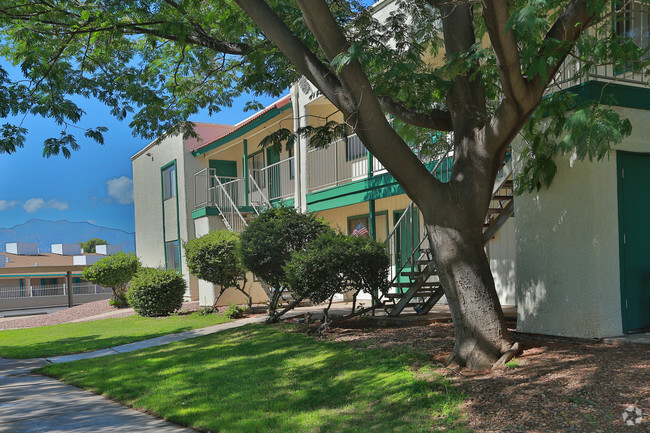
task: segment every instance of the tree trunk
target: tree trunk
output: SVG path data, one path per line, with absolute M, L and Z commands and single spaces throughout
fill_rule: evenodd
M 471 227 L 444 227 L 437 225 L 428 225 L 432 235 L 431 242 L 435 264 L 445 292 L 454 324 L 455 342 L 454 349 L 447 362 L 476 371 L 490 369 L 504 353 L 512 347 L 502 310 L 497 295 L 482 239 L 482 231 Z

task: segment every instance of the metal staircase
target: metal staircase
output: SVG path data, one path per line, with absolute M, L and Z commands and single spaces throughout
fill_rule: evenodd
M 419 213 L 412 201 L 397 222 L 385 242 L 388 246 L 393 265 L 391 269 L 391 290 L 381 298 L 383 308 L 389 316 L 398 316 L 408 307 L 412 307 L 417 315 L 426 315 L 445 293 L 432 260 L 433 256 L 428 242 L 429 234 L 425 224 L 423 232 L 419 228 Z M 486 245 L 505 223 L 514 213 L 514 206 L 512 172 L 512 162 L 508 160 L 497 177 L 493 190 L 491 202 L 486 216 L 483 240 Z M 445 181 L 443 170 L 437 168 L 444 160 L 453 158 L 446 156 L 440 159 L 433 172 L 438 179 Z M 451 160 L 446 164 L 451 171 Z M 404 254 L 405 246 L 410 253 Z M 448 181 L 450 173 L 446 173 Z

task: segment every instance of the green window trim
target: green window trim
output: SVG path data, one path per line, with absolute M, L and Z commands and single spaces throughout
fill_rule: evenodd
M 165 267 L 169 270 L 169 259 L 167 254 L 165 216 L 165 200 L 166 202 L 164 191 L 164 170 L 165 170 L 173 166 L 175 176 L 174 183 L 176 190 L 176 209 L 177 237 L 176 241 L 179 241 L 178 256 L 178 272 L 182 274 L 182 260 L 180 244 L 180 214 L 178 192 L 178 183 L 177 160 L 175 159 L 161 167 L 161 192 L 162 216 L 163 248 L 165 263 Z

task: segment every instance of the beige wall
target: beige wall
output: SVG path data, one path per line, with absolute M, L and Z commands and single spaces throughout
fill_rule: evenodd
M 517 262 L 518 331 L 589 338 L 617 335 L 622 332 L 620 297 L 616 163 L 614 154 L 610 159 L 600 162 L 575 162 L 572 167 L 568 157 L 558 161 L 558 172 L 550 188 L 533 194 L 525 194 L 515 199 Z
M 618 213 L 616 152 L 611 152 L 608 158 L 600 162 L 577 162 L 570 156 L 558 159 L 558 172 L 550 188 L 531 194 L 525 194 L 515 199 L 517 264 L 518 329 L 522 331 L 589 338 L 618 335 L 622 333 Z M 620 113 L 632 122 L 634 132 L 615 149 L 636 152 L 650 152 L 650 125 L 647 121 L 647 111 L 617 108 Z

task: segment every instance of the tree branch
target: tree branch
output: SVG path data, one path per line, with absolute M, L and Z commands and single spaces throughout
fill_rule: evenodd
M 494 52 L 495 52 L 503 91 L 506 97 L 520 104 L 528 92 L 527 82 L 522 75 L 521 70 L 521 63 L 516 41 L 512 31 L 506 31 L 506 26 L 510 18 L 508 11 L 508 4 L 506 0 L 482 0 L 482 12 Z
M 249 16 L 289 59 L 300 72 L 304 75 L 338 108 L 345 104 L 342 87 L 340 82 L 327 66 L 323 64 L 287 26 L 263 0 L 234 0 Z
M 481 75 L 478 69 L 479 65 L 477 61 L 463 73 L 458 73 L 453 79 L 453 84 L 447 95 L 447 106 L 451 114 L 454 126 L 455 136 L 458 138 L 469 135 L 474 128 L 483 125 L 486 119 L 486 104 L 485 89 L 481 81 Z M 473 52 L 476 39 L 474 30 L 472 6 L 469 2 L 455 2 L 443 0 L 427 0 L 429 4 L 440 10 L 443 30 L 446 56 L 451 59 L 457 56 L 465 56 Z
M 391 96 L 378 96 L 378 100 L 383 110 L 391 114 L 400 120 L 408 124 L 420 127 L 442 131 L 453 131 L 453 126 L 450 113 L 446 111 L 434 109 L 429 114 L 424 114 L 408 108 L 400 101 L 395 101 Z
M 439 199 L 443 188 L 442 184 L 430 174 L 404 141 L 389 124 L 369 81 L 358 60 L 354 59 L 342 66 L 338 74 L 347 99 L 353 103 L 337 107 L 343 112 L 347 124 L 353 127 L 366 147 L 384 166 L 418 205 L 424 205 L 427 201 Z M 348 41 L 332 14 L 326 0 L 296 0 L 303 14 L 303 20 L 314 36 L 330 61 L 348 49 Z
M 545 42 L 553 39 L 563 41 L 562 45 L 555 50 L 565 50 L 558 62 L 547 67 L 546 81 L 540 76 L 535 77 L 533 81 L 533 88 L 536 97 L 541 98 L 544 91 L 559 69 L 563 66 L 564 60 L 575 43 L 584 30 L 590 26 L 597 16 L 588 10 L 588 1 L 584 0 L 574 0 L 566 6 L 551 28 L 545 36 Z
M 486 136 L 487 150 L 492 153 L 499 153 L 508 146 L 536 108 L 543 95 L 545 90 L 560 68 L 564 65 L 564 61 L 576 41 L 585 29 L 590 26 L 597 16 L 588 10 L 587 0 L 573 0 L 563 10 L 545 37 L 545 42 L 553 39 L 561 41 L 560 46 L 554 50 L 556 54 L 558 50 L 565 50 L 556 63 L 548 66 L 545 79 L 540 75 L 536 76 L 529 84 L 530 91 L 524 103 L 516 107 L 510 100 L 505 99 L 492 116 L 485 132 Z M 543 47 L 538 56 L 546 55 Z

